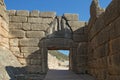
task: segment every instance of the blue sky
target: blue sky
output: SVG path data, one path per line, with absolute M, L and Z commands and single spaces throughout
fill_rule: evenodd
M 79 14 L 79 19 L 84 21 L 88 21 L 89 17 L 89 11 L 90 5 L 92 1 L 93 0 L 5 0 L 6 5 L 8 10 L 14 9 L 17 10 L 31 10 L 29 11 L 33 10 L 48 11 L 53 11 L 57 13 L 57 15 L 63 15 L 63 13 L 74 13 Z M 104 8 L 113 0 L 99 0 L 100 5 Z
M 7 10 L 12 10 L 10 9 L 15 10 L 31 10 L 29 11 L 33 10 L 46 11 L 53 11 L 57 13 L 57 15 L 63 15 L 65 13 L 74 13 L 79 14 L 79 19 L 82 21 L 88 21 L 90 16 L 89 17 L 90 13 L 89 15 L 90 5 L 92 1 L 92 0 L 5 0 L 5 3 L 7 7 Z M 108 4 L 113 0 L 99 0 L 100 6 L 103 8 L 107 8 L 105 7 L 109 5 Z M 69 52 L 70 51 L 58 50 L 61 52 L 65 54 L 68 54 Z

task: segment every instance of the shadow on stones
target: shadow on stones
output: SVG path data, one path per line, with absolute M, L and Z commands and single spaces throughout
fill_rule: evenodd
M 26 70 L 25 67 L 12 67 L 12 66 L 8 66 L 6 67 L 6 70 L 10 78 L 10 80 L 18 80 L 17 78 L 18 78 L 18 76 L 21 76 L 21 79 L 24 80 L 22 79 L 22 76 L 25 76 L 23 74 L 26 74 Z M 19 79 L 20 80 L 20 79 Z

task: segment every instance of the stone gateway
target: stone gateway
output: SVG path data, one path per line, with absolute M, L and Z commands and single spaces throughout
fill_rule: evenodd
M 48 50 L 59 50 L 61 49 L 70 51 L 69 58 L 69 70 L 75 73 L 80 74 L 87 74 L 92 76 L 97 80 L 120 80 L 120 25 L 120 0 L 114 0 L 110 3 L 106 9 L 102 9 L 99 5 L 98 0 L 93 0 L 91 5 L 90 8 L 90 18 L 88 22 L 80 21 L 79 22 L 78 15 L 79 14 L 74 14 L 66 13 L 62 16 L 56 16 L 56 12 L 40 12 L 36 10 L 31 11 L 23 10 L 6 10 L 6 7 L 4 3 L 4 0 L 0 0 L 0 80 L 42 80 L 46 77 L 45 76 L 48 71 Z

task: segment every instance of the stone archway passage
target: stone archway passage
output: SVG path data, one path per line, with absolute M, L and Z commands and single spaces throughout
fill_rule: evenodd
M 42 65 L 42 71 L 45 73 L 47 73 L 48 69 L 48 59 L 47 61 L 48 58 L 47 53 L 48 55 L 48 50 L 58 50 L 62 49 L 66 50 L 70 50 L 71 47 L 72 49 L 72 45 L 73 41 L 71 39 L 59 38 L 53 38 L 49 39 L 44 39 L 40 41 L 40 48 L 42 56 L 42 63 L 41 61 Z

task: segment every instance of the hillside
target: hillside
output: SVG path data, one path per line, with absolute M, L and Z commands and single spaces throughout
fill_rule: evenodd
M 62 61 L 69 60 L 69 56 L 66 55 L 57 51 L 58 50 L 49 50 L 51 51 L 47 51 L 52 55 L 55 56 L 57 59 Z

